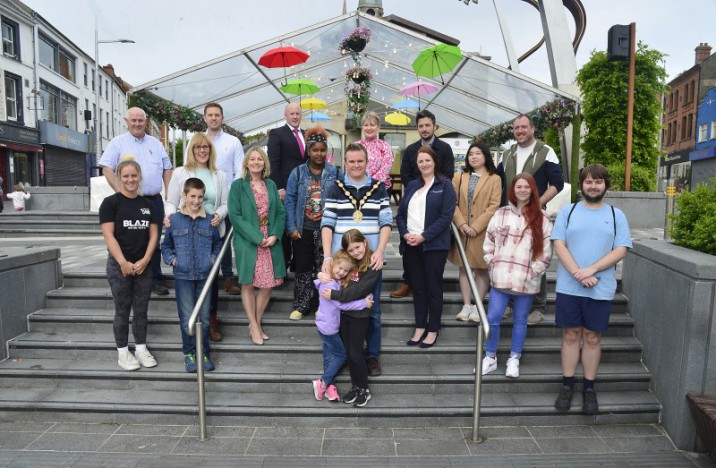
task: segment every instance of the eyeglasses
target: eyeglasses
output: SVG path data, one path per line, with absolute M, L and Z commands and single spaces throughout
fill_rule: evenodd
M 201 145 L 203 146 L 196 146 L 195 145 L 194 150 L 205 151 L 209 151 L 210 147 L 211 146 L 205 145 Z

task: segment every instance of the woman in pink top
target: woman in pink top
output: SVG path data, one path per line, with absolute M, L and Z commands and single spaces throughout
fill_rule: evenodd
M 382 181 L 388 190 L 391 186 L 390 173 L 394 160 L 394 156 L 389 143 L 378 138 L 380 127 L 380 121 L 379 117 L 375 112 L 369 111 L 364 116 L 362 120 L 362 125 L 363 139 L 357 142 L 365 147 L 368 154 L 367 173 L 372 179 Z

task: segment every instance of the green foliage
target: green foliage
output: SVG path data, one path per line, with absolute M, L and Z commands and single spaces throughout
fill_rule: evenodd
M 651 169 L 639 166 L 633 164 L 631 168 L 631 179 L 630 190 L 637 192 L 647 192 L 656 190 L 656 172 Z M 610 176 L 612 183 L 610 190 L 615 191 L 623 191 L 625 188 L 624 182 L 625 174 L 625 162 L 622 161 L 609 164 L 605 166 Z
M 676 198 L 676 214 L 671 216 L 673 223 L 671 234 L 676 244 L 691 249 L 703 252 L 712 255 L 716 255 L 716 187 L 710 188 L 700 183 L 694 191 L 682 191 Z
M 553 148 L 556 154 L 560 161 L 562 161 L 561 152 L 560 133 L 557 129 L 553 127 L 548 127 L 544 132 L 541 138 L 547 145 Z
M 179 138 L 175 141 L 174 149 L 174 153 L 172 153 L 176 155 L 176 167 L 184 166 L 184 159 L 183 161 L 184 153 L 184 143 L 183 139 Z
M 626 160 L 626 133 L 628 93 L 628 61 L 608 61 L 606 51 L 593 51 L 589 62 L 584 65 L 577 75 L 577 81 L 583 96 L 582 111 L 587 129 L 582 146 L 585 164 L 600 163 L 607 167 Z M 661 104 L 659 97 L 666 89 L 666 72 L 662 65 L 665 54 L 649 48 L 646 44 L 639 42 L 636 53 L 636 68 L 634 102 L 634 116 L 632 158 L 632 190 L 640 190 L 653 186 L 653 182 L 649 181 L 645 184 L 640 183 L 638 189 L 634 178 L 643 168 L 652 174 L 656 172 L 659 155 L 658 139 L 661 128 L 660 120 Z M 610 172 L 615 179 L 617 174 Z

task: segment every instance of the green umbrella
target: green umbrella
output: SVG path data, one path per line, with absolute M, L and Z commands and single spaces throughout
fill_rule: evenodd
M 290 94 L 299 95 L 299 97 L 304 94 L 312 94 L 319 91 L 319 87 L 312 81 L 307 79 L 294 79 L 288 81 L 286 85 L 280 87 L 281 90 L 285 92 Z
M 459 47 L 445 44 L 438 44 L 438 45 L 428 48 L 420 52 L 412 65 L 416 75 L 431 78 L 441 76 L 442 85 L 445 85 L 441 75 L 454 69 L 462 59 L 462 53 Z

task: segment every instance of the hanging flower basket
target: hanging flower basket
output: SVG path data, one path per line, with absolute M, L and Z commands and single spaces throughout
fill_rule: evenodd
M 371 30 L 366 27 L 362 27 L 353 30 L 344 37 L 339 44 L 339 50 L 343 55 L 350 54 L 356 54 L 364 50 L 371 37 Z
M 370 80 L 372 76 L 370 69 L 365 67 L 361 67 L 357 64 L 346 71 L 345 76 L 356 84 L 360 84 Z

